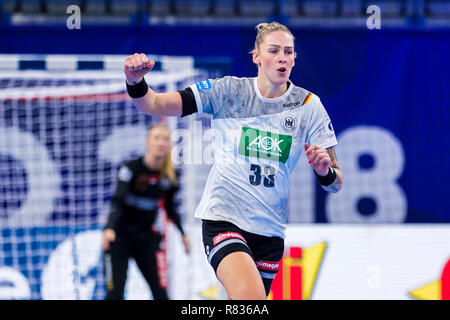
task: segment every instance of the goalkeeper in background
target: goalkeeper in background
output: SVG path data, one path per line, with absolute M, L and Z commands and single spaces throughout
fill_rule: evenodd
M 164 124 L 157 124 L 149 130 L 146 143 L 147 150 L 145 155 L 125 163 L 119 168 L 117 186 L 112 200 L 109 218 L 103 232 L 104 268 L 107 291 L 106 300 L 122 300 L 126 281 L 129 258 L 134 258 L 138 267 L 150 287 L 155 300 L 168 300 L 167 291 L 161 283 L 156 258 L 156 253 L 159 249 L 159 244 L 162 237 L 154 226 L 161 201 L 170 219 L 174 222 L 181 233 L 186 253 L 190 252 L 190 243 L 182 228 L 180 217 L 174 205 L 174 197 L 178 184 L 176 172 L 171 161 L 171 142 L 169 129 Z

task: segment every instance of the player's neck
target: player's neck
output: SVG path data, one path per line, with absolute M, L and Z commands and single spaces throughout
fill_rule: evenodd
M 163 158 L 156 157 L 151 154 L 147 153 L 146 153 L 144 157 L 144 162 L 148 169 L 158 171 L 160 171 L 162 165 L 164 160 Z
M 269 80 L 264 77 L 260 76 L 258 76 L 257 81 L 258 88 L 262 96 L 266 98 L 273 99 L 281 96 L 286 92 L 288 87 L 286 82 L 280 85 L 275 85 L 269 81 Z

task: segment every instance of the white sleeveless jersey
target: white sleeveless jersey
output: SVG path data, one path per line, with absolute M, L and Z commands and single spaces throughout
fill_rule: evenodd
M 304 142 L 327 148 L 337 144 L 331 121 L 319 98 L 306 90 L 290 83 L 288 90 L 280 97 L 273 99 L 264 98 L 258 89 L 256 78 L 240 78 L 228 76 L 220 79 L 210 79 L 196 83 L 191 86 L 199 113 L 208 113 L 213 116 L 211 126 L 213 131 L 214 161 L 208 177 L 202 198 L 195 212 L 195 217 L 203 219 L 228 221 L 246 231 L 261 235 L 284 237 L 288 210 L 288 197 L 290 176 L 300 156 L 304 151 Z M 303 192 L 299 189 L 295 192 Z

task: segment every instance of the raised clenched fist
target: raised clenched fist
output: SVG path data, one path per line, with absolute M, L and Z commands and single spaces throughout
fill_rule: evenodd
M 145 54 L 140 54 L 136 53 L 133 55 L 129 56 L 125 59 L 124 66 L 124 71 L 126 78 L 127 82 L 131 85 L 138 83 L 142 78 L 146 74 L 151 71 L 155 64 L 154 60 L 149 61 Z

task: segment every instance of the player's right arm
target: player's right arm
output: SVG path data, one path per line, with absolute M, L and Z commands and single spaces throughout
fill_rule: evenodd
M 149 87 L 147 92 L 143 97 L 137 98 L 132 98 L 133 103 L 138 110 L 144 113 L 159 116 L 182 116 L 182 99 L 179 92 L 160 93 L 156 93 Z M 143 79 L 144 75 L 151 71 L 155 64 L 153 60 L 149 61 L 145 54 L 140 54 L 136 53 L 126 58 L 124 64 L 124 71 L 126 78 L 127 84 L 131 86 L 138 84 Z

